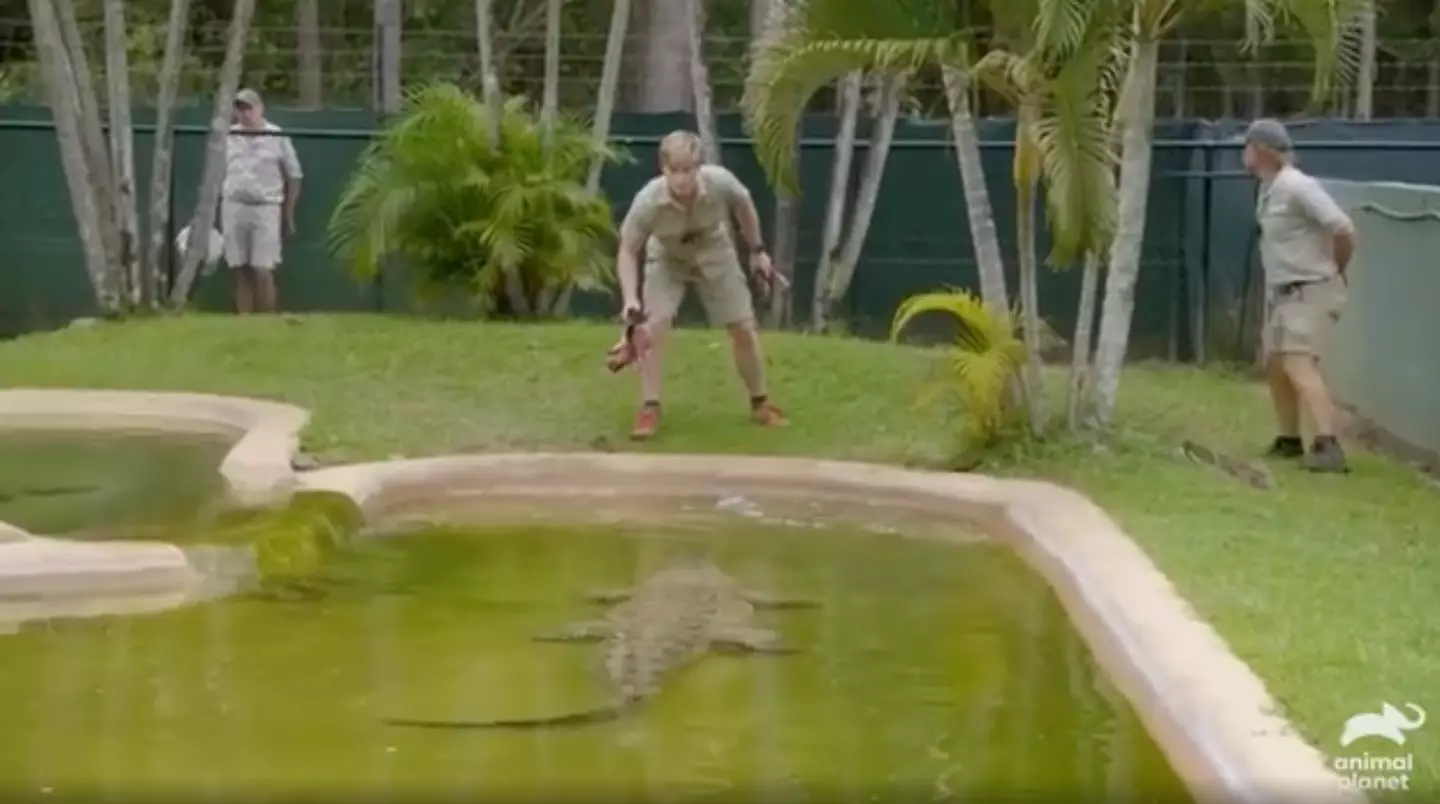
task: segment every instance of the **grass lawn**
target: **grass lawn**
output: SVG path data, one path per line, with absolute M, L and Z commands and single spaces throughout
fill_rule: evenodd
M 1190 436 L 1238 454 L 1253 454 L 1272 436 L 1268 405 L 1254 384 L 1213 372 L 1139 365 L 1126 372 L 1118 437 L 1104 449 L 1069 441 L 1016 450 L 985 470 L 997 474 L 1037 476 L 1074 486 L 1095 498 L 1132 534 L 1230 643 L 1264 678 L 1309 739 L 1326 752 L 1337 752 L 1341 725 L 1351 714 L 1409 701 L 1440 711 L 1425 691 L 1440 689 L 1440 583 L 1440 491 L 1411 470 L 1374 456 L 1355 453 L 1350 476 L 1316 476 L 1276 463 L 1277 491 L 1257 491 L 1174 455 L 1179 437 Z M 618 449 L 633 449 L 625 437 L 637 394 L 633 374 L 614 377 L 601 364 L 615 328 L 585 324 L 530 327 L 325 315 L 296 320 L 202 316 L 70 330 L 0 343 L 0 382 L 5 385 L 189 390 L 282 399 L 313 410 L 305 445 L 327 462 L 464 451 L 591 449 L 602 440 Z M 646 450 L 796 454 L 928 466 L 943 462 L 948 431 L 943 410 L 917 410 L 914 399 L 936 353 L 851 340 L 775 335 L 767 339 L 775 398 L 794 418 L 787 431 L 762 431 L 746 423 L 744 394 L 732 373 L 722 332 L 685 331 L 672 351 L 664 431 Z M 1421 728 L 1406 747 L 1415 753 L 1412 789 L 1440 790 L 1440 731 Z

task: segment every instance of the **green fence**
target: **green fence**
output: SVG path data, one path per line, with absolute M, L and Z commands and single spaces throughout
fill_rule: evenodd
M 1253 246 L 1253 181 L 1238 175 L 1239 152 L 1232 140 L 1239 124 L 1179 122 L 1160 125 L 1132 347 L 1135 356 L 1184 358 L 1233 351 L 1237 333 L 1259 315 L 1253 289 L 1259 284 Z M 842 314 L 859 335 L 882 334 L 897 303 L 907 295 L 947 285 L 977 286 L 976 272 L 954 157 L 944 122 L 911 121 L 899 126 L 867 245 Z M 0 334 L 46 328 L 91 313 L 90 296 L 53 130 L 44 108 L 0 108 L 0 165 L 8 188 L 0 199 L 0 245 L 7 255 L 0 273 Z M 290 130 L 307 172 L 297 235 L 290 243 L 281 277 L 283 303 L 288 310 L 414 310 L 408 281 L 398 272 L 362 286 L 331 262 L 324 251 L 324 228 L 332 206 L 377 121 L 367 112 L 273 110 L 273 120 Z M 1423 123 L 1354 124 L 1323 122 L 1294 128 L 1297 139 L 1318 144 L 1303 151 L 1309 169 L 1328 178 L 1440 181 L 1440 126 Z M 806 121 L 801 159 L 804 188 L 796 288 L 800 316 L 806 313 L 827 195 L 835 120 L 818 117 Z M 622 214 L 628 197 L 652 175 L 657 137 L 692 120 L 685 115 L 621 116 L 615 122 L 616 137 L 628 144 L 638 163 L 607 170 L 603 186 Z M 1014 287 L 1014 194 L 1009 181 L 1013 122 L 987 119 L 980 124 L 986 168 L 1000 235 Z M 173 211 L 183 221 L 191 212 L 202 162 L 204 109 L 184 112 L 176 145 Z M 763 218 L 769 221 L 774 202 L 736 118 L 721 119 L 725 163 L 754 187 Z M 1041 311 L 1062 336 L 1073 328 L 1079 271 L 1046 271 L 1041 281 Z M 203 309 L 229 309 L 229 286 L 220 273 L 200 283 L 195 305 Z M 135 144 L 142 197 L 148 189 L 151 137 L 142 133 Z M 577 313 L 595 315 L 614 312 L 611 300 L 591 297 L 578 300 Z M 855 159 L 857 187 L 864 153 Z

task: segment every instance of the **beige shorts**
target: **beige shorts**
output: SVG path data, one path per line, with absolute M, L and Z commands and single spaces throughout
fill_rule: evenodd
M 698 253 L 693 260 L 672 258 L 663 254 L 648 254 L 646 262 L 643 294 L 645 308 L 651 319 L 672 320 L 680 308 L 689 285 L 694 285 L 712 326 L 721 326 L 754 321 L 754 312 L 751 290 L 734 250 L 727 245 L 723 248 L 707 249 Z
M 272 270 L 280 264 L 282 257 L 282 223 L 281 206 L 277 204 L 245 204 L 227 200 L 222 203 L 222 229 L 225 245 L 225 261 L 231 267 L 250 267 L 262 270 Z
M 1346 300 L 1346 286 L 1342 279 L 1336 277 L 1320 282 L 1283 286 L 1271 291 L 1263 334 L 1263 345 L 1266 355 L 1287 354 L 1305 354 L 1319 356 L 1325 347 Z

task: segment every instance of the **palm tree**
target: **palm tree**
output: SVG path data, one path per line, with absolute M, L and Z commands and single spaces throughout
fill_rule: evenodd
M 1107 212 L 1112 160 L 1106 145 L 1109 77 L 1116 63 L 1110 30 L 1098 25 L 1087 26 L 1073 48 L 1039 53 L 1002 53 L 971 68 L 969 35 L 958 23 L 954 6 L 941 0 L 904 4 L 867 0 L 797 0 L 784 34 L 758 48 L 744 103 L 762 165 L 780 187 L 792 187 L 796 181 L 789 138 L 810 95 L 824 82 L 862 68 L 898 74 L 936 63 L 947 73 L 952 110 L 960 119 L 956 145 L 961 147 L 961 165 L 979 174 L 978 142 L 959 135 L 974 129 L 956 98 L 964 93 L 959 77 L 983 73 L 1010 90 L 1023 112 L 1017 152 L 1017 180 L 1022 200 L 1022 226 L 1033 228 L 1033 189 L 1043 175 L 1049 188 L 1054 247 L 1050 262 L 1068 264 L 1107 242 L 1109 230 Z M 987 195 L 984 206 L 972 206 L 970 218 L 987 304 L 997 311 L 1008 307 L 992 219 L 976 215 L 977 208 L 989 208 Z M 1030 240 L 1028 256 L 1022 243 L 1021 265 L 1028 338 L 1038 339 L 1039 329 L 1033 238 L 1022 233 L 1022 240 Z M 1039 350 L 1035 348 L 1026 383 L 1034 427 L 1041 425 Z M 983 175 L 966 175 L 967 195 L 983 193 Z
M 759 159 L 780 194 L 793 196 L 799 193 L 796 158 L 798 120 L 808 100 L 822 85 L 841 78 L 842 122 L 819 267 L 816 274 L 812 329 L 823 332 L 835 304 L 842 298 L 854 273 L 875 206 L 908 77 L 913 68 L 903 59 L 877 59 L 864 49 L 866 27 L 856 18 L 847 19 L 844 3 L 822 0 L 815 2 L 791 2 L 778 4 L 762 37 L 754 42 L 743 104 L 756 139 Z M 875 124 L 846 240 L 841 246 L 840 228 L 847 189 L 842 179 L 848 175 L 861 79 L 865 71 L 879 77 Z M 907 38 L 918 38 L 928 20 L 921 14 L 912 19 L 902 12 Z M 953 10 L 936 3 L 942 11 L 953 17 Z M 870 32 L 883 30 L 883 23 L 870 27 Z M 835 70 L 836 64 L 849 64 L 846 69 Z
M 1112 421 L 1126 353 L 1146 222 L 1152 159 L 1152 136 L 1156 104 L 1156 84 L 1160 41 L 1174 30 L 1183 15 L 1217 0 L 1042 0 L 1036 22 L 1038 46 L 1050 53 L 1072 53 L 1097 14 L 1122 13 L 1130 20 L 1131 52 L 1120 111 L 1121 158 L 1116 231 L 1109 257 L 1099 336 L 1093 370 L 1091 413 L 1093 423 L 1106 428 Z M 1251 48 L 1272 36 L 1278 15 L 1294 21 L 1315 45 L 1314 97 L 1326 98 L 1337 82 L 1353 77 L 1355 67 L 1354 48 L 1347 35 L 1367 0 L 1227 0 L 1244 6 Z
M 997 29 L 1013 49 L 992 49 L 975 66 L 973 72 L 1010 100 L 1017 110 L 1014 169 L 1017 203 L 1017 242 L 1024 335 L 1028 354 L 1025 384 L 1032 428 L 1037 432 L 1045 423 L 1040 335 L 1043 324 L 1039 311 L 1036 224 L 1037 193 L 1043 178 L 1047 186 L 1046 200 L 1055 240 L 1049 262 L 1056 268 L 1064 268 L 1078 255 L 1091 255 L 1106 248 L 1114 226 L 1112 156 L 1108 137 L 1111 100 L 1124 59 L 1119 30 L 1103 16 L 1091 19 L 1082 38 L 1069 53 L 1057 54 L 1040 48 L 1033 35 L 1037 1 L 996 3 L 993 14 Z M 1088 334 L 1077 332 L 1077 338 L 1088 344 Z M 1077 321 L 1077 330 L 1087 324 L 1083 317 Z

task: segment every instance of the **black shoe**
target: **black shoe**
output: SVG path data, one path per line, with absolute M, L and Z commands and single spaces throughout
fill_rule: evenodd
M 1279 436 L 1274 441 L 1269 449 L 1265 452 L 1266 457 L 1279 458 L 1299 458 L 1305 455 L 1304 443 L 1299 436 Z
M 1345 473 L 1349 471 L 1345 455 L 1336 438 L 1329 436 L 1320 436 L 1315 438 L 1310 454 L 1306 456 L 1304 463 L 1306 469 L 1313 472 L 1332 473 Z

